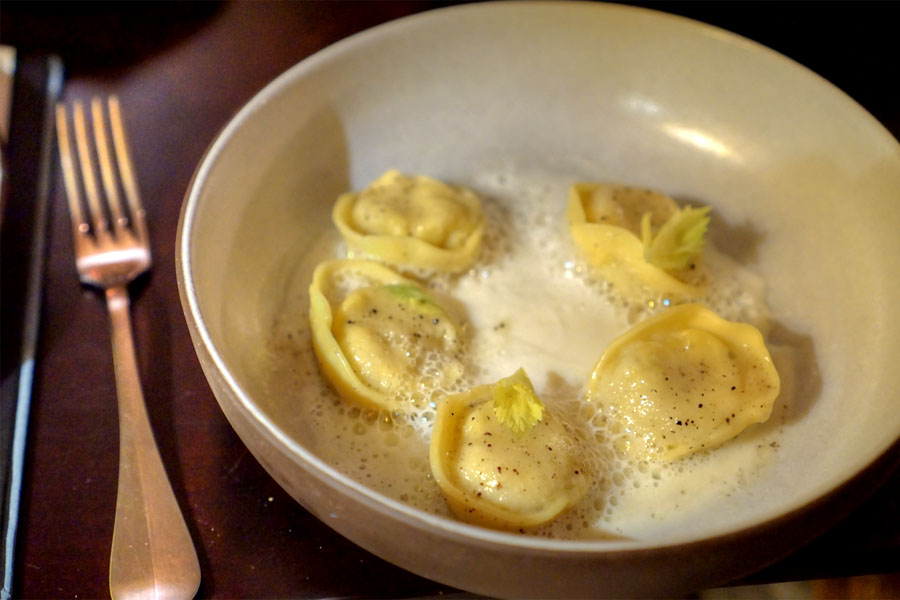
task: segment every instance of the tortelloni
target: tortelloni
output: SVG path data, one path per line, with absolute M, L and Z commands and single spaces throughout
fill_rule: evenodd
M 471 190 L 447 184 L 425 176 L 417 175 L 410 176 L 390 169 L 360 193 L 347 193 L 340 196 L 335 204 L 332 216 L 351 253 L 385 262 L 398 268 L 415 270 L 427 273 L 438 272 L 459 272 L 468 267 L 476 257 L 479 250 L 484 228 L 484 218 L 480 200 Z
M 500 422 L 494 407 L 495 388 L 503 383 L 502 379 L 498 384 L 478 386 L 467 392 L 447 397 L 438 408 L 430 449 L 430 460 L 433 477 L 442 490 L 452 511 L 461 520 L 474 524 L 498 529 L 515 530 L 539 526 L 552 520 L 583 497 L 589 485 L 588 476 L 572 451 L 573 443 L 565 427 L 552 413 L 544 411 L 543 418 L 525 431 L 521 431 Z
M 686 304 L 671 308 L 638 324 L 611 343 L 595 367 L 589 386 L 589 398 L 613 423 L 612 431 L 621 430 L 618 447 L 635 459 L 674 460 L 692 453 L 715 447 L 736 436 L 751 424 L 767 421 L 780 388 L 780 380 L 760 332 L 750 325 L 727 321 L 699 304 Z
M 461 358 L 462 344 L 459 328 L 449 313 L 415 283 L 380 263 L 370 261 L 345 259 L 324 262 L 316 268 L 309 290 L 313 347 L 323 372 L 342 397 L 370 408 L 405 411 L 423 407 L 432 400 L 433 390 L 452 387 L 463 374 L 464 368 Z
M 583 251 L 588 262 L 628 300 L 641 301 L 658 297 L 678 301 L 685 301 L 701 297 L 705 290 L 704 276 L 697 260 L 691 260 L 684 267 L 653 263 L 647 256 L 646 238 L 654 231 L 658 231 L 680 212 L 673 198 L 651 190 L 617 184 L 580 182 L 570 186 L 566 216 L 575 242 Z

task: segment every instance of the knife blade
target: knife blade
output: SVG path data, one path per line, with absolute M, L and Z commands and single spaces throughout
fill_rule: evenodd
M 61 60 L 54 55 L 16 55 L 8 123 L 8 142 L 4 150 L 7 159 L 3 174 L 6 193 L 0 218 L 0 317 L 3 324 L 0 335 L 0 488 L 3 492 L 2 505 L 2 540 L 3 581 L 0 596 L 4 600 L 11 598 L 15 546 L 30 406 L 38 333 L 46 235 L 47 205 L 51 182 L 53 143 L 53 107 L 62 90 L 63 72 Z

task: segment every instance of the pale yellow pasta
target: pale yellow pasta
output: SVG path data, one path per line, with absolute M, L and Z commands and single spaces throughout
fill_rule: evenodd
M 339 197 L 333 209 L 332 218 L 345 241 L 352 256 L 376 259 L 401 269 L 410 269 L 423 272 L 459 272 L 468 267 L 477 256 L 485 224 L 480 200 L 471 190 L 450 185 L 422 175 L 406 175 L 390 169 L 361 192 L 344 194 Z
M 628 300 L 640 302 L 647 299 L 667 298 L 676 302 L 699 298 L 704 292 L 703 277 L 699 271 L 699 262 L 694 262 L 686 268 L 675 272 L 668 272 L 646 261 L 641 234 L 642 215 L 649 214 L 649 226 L 658 231 L 679 209 L 672 198 L 651 190 L 615 184 L 579 182 L 570 187 L 566 216 L 574 239 L 589 263 Z
M 434 427 L 430 449 L 430 458 L 432 473 L 455 515 L 463 521 L 497 529 L 518 529 L 538 526 L 552 520 L 583 497 L 589 485 L 588 476 L 572 452 L 573 444 L 565 427 L 551 412 L 545 411 L 542 419 L 527 431 L 518 432 L 499 422 L 493 407 L 493 385 L 482 385 L 465 393 L 447 397 L 439 407 Z
M 310 288 L 310 316 L 313 346 L 323 373 L 331 382 L 341 397 L 374 409 L 403 410 L 422 407 L 432 399 L 428 390 L 452 385 L 462 374 L 464 368 L 458 356 L 461 346 L 458 329 L 454 319 L 413 281 L 374 261 L 352 260 L 335 260 L 323 263 L 315 270 Z
M 593 371 L 589 387 L 589 400 L 614 423 L 613 430 L 622 430 L 617 446 L 634 458 L 673 460 L 689 454 L 716 447 L 736 436 L 752 424 L 767 421 L 780 388 L 780 380 L 760 331 L 747 324 L 727 321 L 699 304 L 685 304 L 671 308 L 634 326 L 609 345 Z

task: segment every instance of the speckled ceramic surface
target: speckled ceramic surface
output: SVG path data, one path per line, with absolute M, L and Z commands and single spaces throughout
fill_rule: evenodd
M 178 269 L 184 308 L 201 362 L 225 414 L 254 455 L 293 496 L 330 525 L 365 548 L 414 572 L 469 591 L 502 596 L 611 596 L 677 593 L 719 583 L 773 562 L 829 525 L 875 477 L 867 470 L 900 436 L 898 360 L 900 269 L 900 145 L 854 101 L 811 72 L 771 50 L 717 29 L 650 11 L 608 4 L 476 4 L 434 11 L 384 25 L 336 44 L 291 69 L 255 97 L 222 132 L 200 165 L 186 199 L 179 236 Z M 765 279 L 767 300 L 781 335 L 807 347 L 793 403 L 779 412 L 777 458 L 748 484 L 703 510 L 673 522 L 652 524 L 636 539 L 616 541 L 555 541 L 491 532 L 426 514 L 377 494 L 323 464 L 288 409 L 261 398 L 268 383 L 257 359 L 292 266 L 330 222 L 330 207 L 339 193 L 360 188 L 390 167 L 473 185 L 481 174 L 512 164 L 518 169 L 556 170 L 598 180 L 616 180 L 664 190 L 676 198 L 712 204 L 723 228 L 717 241 Z

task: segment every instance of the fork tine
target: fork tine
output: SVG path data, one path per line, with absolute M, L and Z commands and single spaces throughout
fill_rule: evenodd
M 81 196 L 79 188 L 79 179 L 72 147 L 65 105 L 57 102 L 56 109 L 56 129 L 62 169 L 69 207 L 70 216 L 75 236 L 79 234 L 87 233 L 89 226 L 84 214 L 81 203 Z
M 99 235 L 107 229 L 107 220 L 102 206 L 93 166 L 94 162 L 91 155 L 89 143 L 86 131 L 86 122 L 83 104 L 75 101 L 73 108 L 74 112 L 74 124 L 76 143 L 84 188 L 88 201 L 88 205 L 95 236 Z
M 145 214 L 140 197 L 135 177 L 133 163 L 131 159 L 119 104 L 118 97 L 114 95 L 108 98 L 111 131 L 118 161 L 118 168 L 121 176 L 123 188 L 128 201 L 134 230 L 139 239 L 146 243 L 148 239 Z
M 91 103 L 91 108 L 95 146 L 100 167 L 101 176 L 105 190 L 107 203 L 112 221 L 112 228 L 118 231 L 124 224 L 121 200 L 117 184 L 110 153 L 110 145 L 107 135 L 102 103 L 99 98 L 94 97 Z

